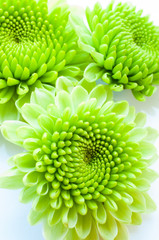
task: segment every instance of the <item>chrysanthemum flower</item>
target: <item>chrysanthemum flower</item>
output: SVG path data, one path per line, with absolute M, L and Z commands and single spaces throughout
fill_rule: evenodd
M 42 89 L 36 89 L 31 96 L 31 102 L 24 104 L 20 112 L 26 122 L 14 121 L 7 121 L 2 124 L 2 133 L 6 139 L 26 149 L 26 151 L 14 156 L 9 159 L 9 163 L 12 167 L 9 172 L 0 177 L 0 188 L 23 188 L 19 200 L 24 203 L 32 201 L 32 208 L 29 215 L 30 224 L 34 224 L 44 218 L 44 236 L 46 240 L 78 240 L 82 239 L 96 240 L 100 237 L 104 240 L 127 240 L 128 236 L 125 224 L 141 224 L 141 213 L 148 212 L 155 209 L 155 205 L 147 192 L 151 183 L 156 177 L 156 173 L 147 167 L 156 159 L 156 150 L 152 142 L 157 138 L 156 130 L 145 126 L 145 115 L 141 113 L 135 114 L 135 110 L 125 101 L 114 103 L 111 99 L 111 94 L 109 88 L 103 85 L 98 85 L 92 89 L 86 90 L 89 84 L 85 84 L 85 88 L 79 85 L 75 87 L 65 78 L 59 78 L 56 85 L 57 89 L 54 96 L 49 91 Z
M 2 121 L 7 116 L 4 111 L 11 115 L 10 118 L 13 118 L 13 114 L 15 114 L 14 101 L 19 96 L 23 96 L 36 86 L 41 87 L 42 84 L 54 84 L 58 76 L 63 75 L 72 77 L 82 75 L 81 68 L 84 64 L 86 55 L 78 48 L 77 43 L 78 38 L 68 21 L 69 9 L 65 1 L 66 0 L 53 1 L 51 9 L 48 12 L 47 0 L 40 0 L 37 2 L 34 0 L 2 0 L 0 3 L 0 79 L 0 109 Z M 10 106 L 13 105 L 13 112 Z
M 131 89 L 133 94 L 138 100 L 143 101 L 145 100 L 145 96 L 151 96 L 156 88 L 152 84 L 159 84 L 159 28 L 154 26 L 152 22 L 149 22 L 148 17 L 142 17 L 142 11 L 135 12 L 135 7 L 129 6 L 126 2 L 125 4 L 119 3 L 115 8 L 112 2 L 106 9 L 102 9 L 101 5 L 97 3 L 92 11 L 88 8 L 86 10 L 86 14 L 89 30 L 79 17 L 72 15 L 71 19 L 76 31 L 79 36 L 79 46 L 91 55 L 93 62 L 88 65 L 84 75 L 87 81 L 95 81 L 100 78 L 105 82 L 109 84 L 111 89 L 115 91 L 120 91 L 124 89 Z

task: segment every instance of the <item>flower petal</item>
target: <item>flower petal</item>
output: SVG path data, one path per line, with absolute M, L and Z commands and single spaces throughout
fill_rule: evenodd
M 110 213 L 107 213 L 107 220 L 105 224 L 99 224 L 97 225 L 98 227 L 99 232 L 101 237 L 102 237 L 103 240 L 114 240 L 114 239 L 117 235 L 118 231 L 117 224 L 115 220 L 111 215 Z
M 41 131 L 41 129 L 38 123 L 37 118 L 42 114 L 46 114 L 46 111 L 40 106 L 36 104 L 30 104 L 26 103 L 21 109 L 22 115 L 23 117 L 31 126 L 39 131 Z
M 128 231 L 125 225 L 120 223 L 121 222 L 117 222 L 118 232 L 118 233 L 114 240 L 129 240 Z
M 76 227 L 76 231 L 79 237 L 79 238 L 84 239 L 90 234 L 92 223 L 92 217 L 89 211 L 88 211 L 86 215 L 84 216 L 83 216 L 79 214 L 78 216 L 78 220 L 75 229 Z
M 85 102 L 86 101 L 88 97 L 88 93 L 84 88 L 80 86 L 76 86 L 71 93 L 72 101 L 74 107 L 74 111 L 76 110 L 78 106 L 81 102 Z
M 53 104 L 54 103 L 55 89 L 56 88 L 52 87 L 52 91 L 51 92 L 44 89 L 40 89 L 36 88 L 34 92 L 32 92 L 30 102 L 34 104 L 40 105 L 42 107 L 46 110 L 48 105 L 51 104 Z
M 105 71 L 101 69 L 103 68 L 101 68 L 95 63 L 90 63 L 86 68 L 84 72 L 84 77 L 88 82 L 92 82 L 96 81 L 101 78 L 104 72 Z
M 17 132 L 16 132 L 19 127 L 23 126 L 27 126 L 27 124 L 23 122 L 17 121 L 6 121 L 2 124 L 1 129 L 3 135 L 7 140 L 20 146 L 23 146 L 23 142 L 22 139 L 17 136 Z
M 23 173 L 18 170 L 13 168 L 14 169 L 12 169 L 8 171 L 4 174 L 0 176 L 0 188 L 13 189 L 18 189 L 24 187 L 23 180 L 24 173 Z
M 43 232 L 44 238 L 48 240 L 52 240 L 54 235 L 55 237 L 55 238 L 59 240 L 63 240 L 65 237 L 68 231 L 68 228 L 67 228 L 63 225 L 61 221 L 59 222 L 55 225 L 51 227 L 49 226 L 47 222 L 45 222 Z
M 94 98 L 98 99 L 97 100 L 97 106 L 102 106 L 105 102 L 107 98 L 107 92 L 105 86 L 101 85 L 97 85 L 90 93 L 89 95 L 89 99 Z

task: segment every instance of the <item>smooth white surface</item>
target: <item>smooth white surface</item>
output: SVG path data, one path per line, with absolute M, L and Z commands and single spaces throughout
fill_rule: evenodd
M 42 233 L 42 226 L 38 225 L 33 227 L 31 227 L 27 221 L 27 216 L 29 212 L 31 204 L 27 205 L 22 204 L 18 202 L 18 197 L 19 191 L 4 190 L 0 189 L 0 240 L 43 240 Z M 158 207 L 157 211 L 151 214 L 143 216 L 143 222 L 141 226 L 133 226 L 129 227 L 130 240 L 159 240 L 159 179 L 152 184 L 150 192 L 151 197 L 154 199 Z M 137 111 L 142 111 L 147 113 L 147 125 L 154 127 L 159 130 L 159 89 L 152 97 L 148 98 L 144 103 L 136 101 L 129 91 L 123 91 L 122 93 L 118 93 L 114 94 L 115 100 L 121 100 L 125 99 L 129 101 L 130 105 L 134 105 Z M 158 15 L 159 4 L 158 0 L 132 0 L 128 2 L 130 2 L 137 6 L 137 9 L 144 9 L 144 15 L 150 14 L 150 19 L 157 25 L 159 25 L 159 13 Z M 17 153 L 21 152 L 21 149 L 9 143 L 3 139 L 0 134 L 0 173 L 2 173 L 9 168 L 6 160 L 11 156 Z M 68 3 L 75 5 L 86 7 L 87 6 L 92 7 L 96 0 L 81 0 L 77 1 L 73 0 L 68 0 Z M 159 161 L 152 166 L 153 170 L 154 169 L 159 172 Z M 106 6 L 109 1 L 107 0 L 100 0 L 101 4 Z M 159 150 L 159 141 L 156 144 Z M 53 240 L 59 240 L 57 239 L 53 238 Z M 125 0 L 121 2 L 126 2 Z

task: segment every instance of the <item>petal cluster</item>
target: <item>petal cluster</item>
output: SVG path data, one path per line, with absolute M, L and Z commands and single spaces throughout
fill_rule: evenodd
M 79 50 L 77 43 L 77 36 L 68 21 L 69 9 L 65 1 L 60 0 L 58 1 L 53 1 L 52 6 L 52 10 L 48 11 L 47 0 L 40 0 L 37 2 L 34 0 L 2 0 L 0 3 L 0 105 L 13 101 L 20 96 L 24 95 L 34 88 L 36 86 L 41 86 L 41 84 L 51 84 L 53 86 L 58 76 L 63 75 L 69 75 L 70 77 L 79 76 L 81 73 L 81 68 L 84 64 L 85 58 L 88 55 Z
M 71 19 L 73 25 L 79 37 L 79 46 L 91 55 L 93 62 L 87 66 L 84 75 L 87 81 L 95 81 L 101 78 L 104 82 L 108 83 L 111 89 L 115 91 L 120 91 L 124 89 L 131 89 L 133 94 L 138 100 L 143 101 L 145 100 L 145 96 L 151 96 L 156 88 L 152 85 L 158 83 L 159 75 L 159 28 L 154 26 L 152 22 L 149 22 L 148 16 L 142 17 L 142 11 L 135 12 L 135 8 L 126 3 L 124 4 L 120 3 L 115 6 L 111 2 L 105 10 L 97 3 L 91 11 L 88 7 L 86 10 L 86 14 L 89 30 L 79 17 L 78 18 L 72 14 Z
M 58 78 L 54 95 L 44 89 L 36 89 L 31 96 L 31 102 L 25 104 L 20 111 L 25 122 L 17 121 L 5 121 L 2 126 L 2 133 L 6 139 L 24 148 L 26 151 L 9 158 L 9 164 L 13 167 L 5 175 L 0 177 L 0 187 L 9 188 L 23 188 L 19 199 L 25 203 L 32 201 L 32 208 L 29 215 L 30 224 L 34 224 L 44 218 L 44 236 L 46 240 L 58 239 L 63 240 L 77 239 L 96 240 L 100 238 L 104 240 L 127 240 L 128 236 L 125 224 L 141 224 L 141 213 L 148 212 L 155 209 L 155 205 L 147 193 L 151 183 L 156 177 L 156 173 L 147 167 L 156 159 L 156 150 L 152 142 L 156 139 L 157 135 L 156 131 L 149 127 L 144 127 L 145 121 L 145 115 L 141 113 L 136 114 L 134 108 L 129 106 L 126 101 L 114 103 L 111 99 L 111 93 L 108 87 L 100 85 L 88 90 L 81 85 L 75 86 L 65 78 Z

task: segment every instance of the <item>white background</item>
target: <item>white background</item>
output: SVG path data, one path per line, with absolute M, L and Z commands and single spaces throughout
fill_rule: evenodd
M 27 221 L 27 216 L 29 212 L 31 204 L 27 205 L 22 204 L 18 202 L 19 191 L 4 190 L 0 189 L 0 240 L 44 240 L 42 236 L 42 226 L 38 225 L 31 227 Z M 134 226 L 128 227 L 130 235 L 130 240 L 142 240 L 140 239 L 149 240 L 159 240 L 159 179 L 152 184 L 150 192 L 149 192 L 151 196 L 155 201 L 158 206 L 158 210 L 151 214 L 147 215 L 143 215 L 143 222 L 141 226 Z M 146 102 L 139 102 L 134 99 L 131 94 L 128 90 L 122 92 L 114 94 L 115 100 L 121 100 L 125 99 L 129 101 L 130 105 L 134 105 L 137 111 L 144 111 L 147 115 L 147 125 L 154 127 L 159 130 L 159 87 L 154 95 L 146 100 Z M 137 6 L 137 9 L 144 9 L 144 15 L 149 14 L 151 20 L 156 24 L 154 25 L 159 25 L 159 4 L 158 0 L 131 0 L 132 4 Z M 0 173 L 4 173 L 3 172 L 8 169 L 6 160 L 11 156 L 19 152 L 21 152 L 20 148 L 13 145 L 4 140 L 0 134 Z M 68 0 L 68 3 L 81 7 L 92 6 L 97 0 L 78 0 L 77 2 L 74 0 Z M 152 166 L 153 170 L 154 169 L 159 172 L 159 161 Z M 101 5 L 105 5 L 110 1 L 106 0 L 98 0 L 103 4 Z M 159 141 L 156 144 L 159 150 Z M 59 240 L 54 238 L 53 238 L 53 240 Z M 127 2 L 123 0 L 122 2 Z

